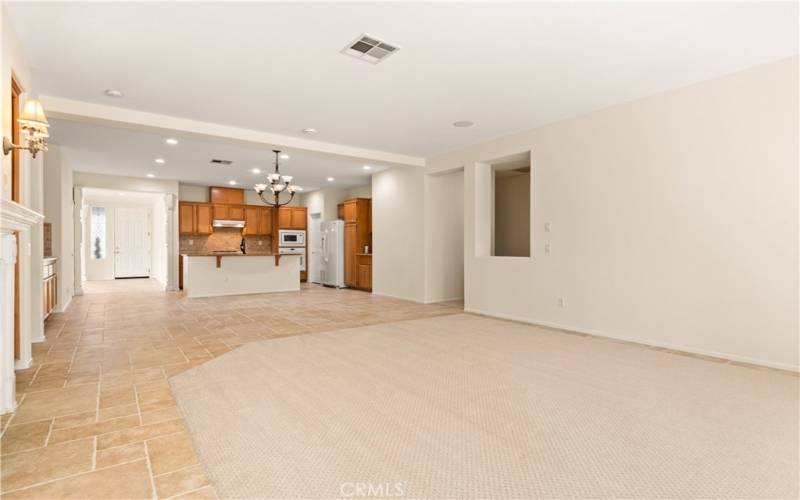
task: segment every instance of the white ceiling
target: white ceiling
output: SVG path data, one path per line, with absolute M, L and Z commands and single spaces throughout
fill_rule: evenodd
M 191 2 L 25 3 L 4 2 L 7 14 L 33 67 L 39 93 L 296 136 L 307 126 L 319 129 L 318 140 L 417 156 L 431 155 L 796 54 L 798 43 L 796 2 L 548 3 L 213 3 Z M 346 44 L 365 31 L 403 48 L 376 66 L 338 53 Z M 125 92 L 123 99 L 111 99 L 102 93 L 109 87 Z M 477 126 L 464 129 L 450 126 L 456 120 L 473 120 Z
M 188 138 L 173 134 L 163 134 L 51 119 L 51 142 L 59 145 L 72 168 L 79 171 L 125 176 L 142 177 L 151 172 L 157 179 L 176 180 L 191 184 L 227 186 L 230 180 L 236 180 L 238 187 L 251 188 L 255 183 L 264 182 L 266 174 L 273 170 L 274 154 L 269 147 L 236 144 L 210 139 Z M 281 160 L 281 174 L 295 176 L 294 182 L 309 191 L 324 186 L 351 187 L 370 183 L 371 174 L 386 168 L 373 164 L 368 172 L 363 169 L 364 162 L 344 157 L 286 150 L 290 160 Z M 232 165 L 217 165 L 209 163 L 212 158 L 231 160 Z M 179 143 L 173 146 L 165 142 L 169 137 L 178 139 Z M 154 163 L 156 158 L 164 158 L 165 164 Z M 261 174 L 251 173 L 252 168 L 260 168 Z M 335 182 L 326 181 L 329 176 L 335 177 Z

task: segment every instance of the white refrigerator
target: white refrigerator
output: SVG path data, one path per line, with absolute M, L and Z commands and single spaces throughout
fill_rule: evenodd
M 321 252 L 322 256 L 321 260 L 320 281 L 325 286 L 340 288 L 344 288 L 344 221 L 340 220 L 326 222 L 321 222 L 320 226 L 321 238 Z

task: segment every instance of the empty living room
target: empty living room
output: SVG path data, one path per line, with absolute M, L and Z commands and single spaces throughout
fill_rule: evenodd
M 0 201 L 0 497 L 11 499 L 799 499 L 800 491 L 800 13 L 799 1 L 475 1 L 1 1 L 0 10 L 0 133 L 3 143 Z

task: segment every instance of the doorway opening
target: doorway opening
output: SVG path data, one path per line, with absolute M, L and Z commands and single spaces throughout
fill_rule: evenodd
M 321 283 L 322 253 L 321 222 L 321 213 L 313 213 L 309 215 L 308 233 L 309 241 L 309 251 L 310 255 L 309 262 L 309 281 L 317 284 Z
M 168 253 L 167 209 L 163 194 L 88 188 L 84 188 L 83 193 L 82 222 L 83 220 L 81 254 L 85 281 L 104 281 L 137 278 L 153 278 L 165 288 L 167 283 Z

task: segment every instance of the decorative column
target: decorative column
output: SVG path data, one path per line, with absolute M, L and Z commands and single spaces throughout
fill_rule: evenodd
M 82 281 L 83 271 L 82 267 L 83 245 L 84 212 L 83 207 L 83 186 L 75 186 L 73 189 L 73 201 L 74 205 L 73 212 L 73 229 L 74 233 L 73 246 L 74 274 L 74 295 L 79 296 L 84 294 L 82 287 Z
M 16 406 L 14 364 L 15 366 L 14 343 L 14 267 L 17 260 L 17 239 L 18 233 L 29 231 L 31 227 L 45 219 L 42 215 L 7 199 L 0 199 L 0 382 L 0 415 L 14 410 Z M 30 339 L 30 332 L 20 332 L 20 338 Z M 26 290 L 20 290 L 20 295 L 26 294 Z
M 178 272 L 178 261 L 180 248 L 178 230 L 178 218 L 176 215 L 176 210 L 178 202 L 178 196 L 173 193 L 164 193 L 164 203 L 166 210 L 166 229 L 167 255 L 166 284 L 165 289 L 168 291 L 176 291 L 179 289 L 177 276 Z

